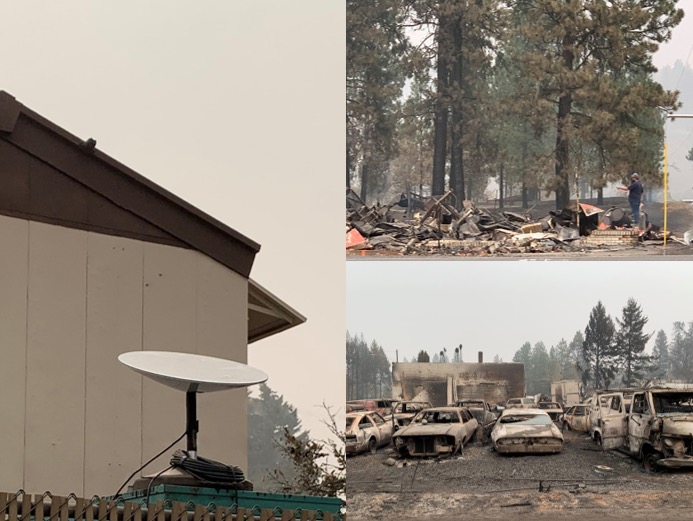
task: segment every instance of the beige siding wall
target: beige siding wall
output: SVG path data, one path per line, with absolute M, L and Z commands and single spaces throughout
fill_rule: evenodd
M 0 439 L 0 490 L 14 490 L 22 487 L 24 482 L 24 446 L 26 387 L 26 374 L 25 370 L 27 341 L 27 291 L 28 269 L 28 222 L 14 219 L 0 219 L 0 405 L 0 418 L 2 418 L 2 435 Z
M 3 419 L 3 442 L 0 447 L 0 489 L 89 494 L 113 494 L 128 475 L 185 431 L 184 394 L 143 379 L 117 362 L 117 354 L 138 349 L 195 352 L 246 362 L 247 352 L 247 280 L 205 256 L 194 251 L 53 226 L 0 216 L 0 336 L 2 359 L 0 385 L 0 415 Z M 198 409 L 201 431 L 199 444 L 200 454 L 247 468 L 247 414 L 244 390 L 198 395 Z M 156 472 L 168 465 L 169 453 L 145 469 L 145 474 Z
M 85 452 L 89 457 L 84 472 L 84 487 L 87 493 L 105 491 L 113 495 L 124 479 L 140 465 L 142 436 L 141 379 L 135 372 L 126 370 L 117 360 L 118 353 L 142 349 L 142 276 L 144 244 L 136 241 L 95 234 L 88 234 L 87 307 L 87 356 L 85 424 Z M 104 375 L 110 375 L 111 384 L 104 386 Z
M 26 363 L 25 469 L 24 489 L 40 491 L 45 482 L 59 484 L 63 490 L 81 490 L 84 465 L 85 379 L 86 331 L 86 234 L 75 230 L 29 224 L 29 252 Z

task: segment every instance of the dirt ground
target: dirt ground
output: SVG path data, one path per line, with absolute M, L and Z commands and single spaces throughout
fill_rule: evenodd
M 666 245 L 661 241 L 652 240 L 639 243 L 634 246 L 608 246 L 600 247 L 588 244 L 584 241 L 574 241 L 568 251 L 541 253 L 500 254 L 494 255 L 453 257 L 458 260 L 475 259 L 517 259 L 515 258 L 569 260 L 573 259 L 588 260 L 634 259 L 641 260 L 693 260 L 693 247 L 673 240 L 668 240 Z M 668 202 L 666 228 L 676 239 L 682 239 L 685 232 L 693 228 L 693 204 L 678 201 Z M 422 258 L 434 259 L 449 258 L 444 255 L 403 255 L 382 250 L 362 251 L 347 250 L 347 259 L 354 260 L 401 258 L 422 260 Z M 546 215 L 556 207 L 553 201 L 543 201 L 528 210 L 517 207 L 506 207 L 505 210 L 521 213 L 529 213 L 532 217 L 539 218 Z M 661 229 L 664 229 L 664 205 L 660 203 L 646 203 L 645 208 L 649 221 Z M 628 210 L 628 204 L 626 198 L 607 198 L 599 207 L 605 210 L 615 205 Z M 589 199 L 583 202 L 596 205 L 596 200 Z
M 693 519 L 693 471 L 673 471 L 648 474 L 638 461 L 616 451 L 603 451 L 584 433 L 566 432 L 563 453 L 554 455 L 512 456 L 499 455 L 488 445 L 473 443 L 465 447 L 462 455 L 451 458 L 422 460 L 401 458 L 390 448 L 381 449 L 378 453 L 349 457 L 347 464 L 347 509 L 350 520 L 398 519 L 403 520 L 422 520 L 467 518 L 478 519 L 497 519 L 510 516 L 517 519 L 556 518 L 649 519 L 654 520 Z M 386 465 L 388 458 L 395 461 L 394 465 Z

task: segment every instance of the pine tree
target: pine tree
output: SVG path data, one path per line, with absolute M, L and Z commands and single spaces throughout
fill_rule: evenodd
M 652 364 L 652 357 L 645 354 L 646 345 L 652 335 L 642 332 L 648 320 L 641 308 L 633 298 L 629 298 L 622 311 L 622 317 L 616 320 L 619 328 L 615 336 L 616 355 L 623 370 L 622 382 L 624 386 L 631 387 L 639 384 Z
M 531 343 L 527 341 L 522 345 L 518 351 L 516 351 L 513 357 L 513 362 L 517 363 L 521 363 L 525 364 L 525 373 L 527 373 L 527 369 L 531 364 L 531 354 L 532 348 Z
M 516 351 L 513 357 L 512 361 L 516 363 L 522 363 L 524 366 L 525 386 L 527 390 L 529 387 L 529 379 L 533 373 L 532 360 L 532 347 L 530 342 L 525 342 L 520 349 Z
M 373 391 L 372 396 L 377 397 L 383 397 L 387 398 L 392 396 L 392 389 L 391 384 L 392 380 L 390 370 L 390 363 L 382 347 L 377 342 L 373 341 L 371 345 L 371 363 L 373 367 L 374 378 L 373 379 Z
M 433 129 L 433 118 L 430 108 L 429 93 L 431 89 L 430 78 L 422 73 L 417 73 L 410 83 L 409 95 L 403 104 L 402 113 L 397 126 L 397 154 L 390 164 L 391 187 L 397 192 L 407 194 L 414 192 L 424 197 L 424 186 L 428 186 L 432 169 Z
M 346 186 L 350 187 L 353 178 L 360 178 L 361 198 L 365 201 L 376 191 L 384 185 L 389 162 L 395 155 L 395 132 L 399 110 L 399 102 L 405 78 L 403 58 L 408 46 L 401 22 L 402 12 L 398 0 L 347 0 L 346 13 L 346 47 L 347 57 L 346 84 L 347 106 L 346 114 L 347 142 Z
M 390 363 L 382 347 L 374 340 L 368 345 L 362 335 L 351 336 L 347 331 L 346 350 L 347 400 L 370 398 L 391 397 L 391 388 Z
M 552 349 L 554 353 L 552 358 L 554 381 L 565 379 L 573 379 L 575 375 L 574 363 L 572 361 L 570 355 L 570 347 L 565 339 L 561 338 L 557 345 Z
M 671 366 L 671 376 L 675 379 L 686 382 L 693 381 L 693 322 L 690 322 L 687 328 L 685 323 L 676 321 L 673 325 L 673 330 L 669 351 Z
M 285 402 L 283 396 L 279 395 L 264 383 L 259 386 L 259 396 L 254 396 L 249 391 L 248 404 L 248 478 L 258 490 L 277 491 L 275 484 L 269 476 L 268 472 L 280 471 L 290 478 L 294 475 L 291 465 L 282 458 L 282 453 L 278 446 L 286 432 L 297 440 L 308 440 L 309 431 L 302 431 L 295 407 Z
M 608 388 L 615 374 L 617 367 L 617 351 L 615 347 L 615 327 L 613 321 L 606 311 L 600 300 L 592 310 L 585 331 L 585 339 L 583 343 L 583 356 L 585 365 L 582 372 L 583 382 L 593 382 L 596 389 Z
M 584 337 L 581 331 L 577 330 L 568 347 L 569 349 L 569 353 L 570 367 L 566 367 L 566 379 L 580 379 L 584 387 L 587 383 L 583 377 L 583 371 L 587 366 L 583 354 Z
M 477 170 L 477 176 L 485 177 L 480 168 L 466 169 L 464 163 L 469 162 L 483 168 L 487 163 L 484 148 L 487 141 L 486 107 L 488 103 L 484 101 L 488 88 L 487 75 L 491 68 L 494 44 L 499 41 L 505 10 L 499 8 L 499 0 L 412 0 L 410 22 L 428 30 L 432 38 L 427 39 L 427 63 L 423 63 L 425 70 L 431 71 L 433 85 L 430 96 L 430 111 L 433 115 L 433 136 L 431 190 L 432 195 L 440 195 L 445 192 L 447 179 L 449 188 L 455 192 L 457 205 L 461 206 L 463 198 L 471 198 L 468 173 Z M 446 167 L 449 163 L 450 169 L 446 176 Z
M 526 384 L 528 390 L 528 394 L 532 395 L 539 394 L 550 395 L 551 374 L 550 359 L 549 355 L 543 342 L 537 342 L 531 352 L 531 368 L 529 372 L 528 382 Z
M 430 361 L 430 357 L 428 353 L 424 350 L 420 350 L 420 352 L 418 353 L 416 361 L 422 363 L 429 363 Z
M 655 338 L 655 343 L 652 356 L 654 364 L 650 372 L 651 377 L 668 380 L 670 374 L 669 361 L 669 349 L 667 336 L 664 330 L 659 330 Z
M 651 0 L 645 3 L 632 1 L 610 2 L 603 0 L 574 1 L 536 0 L 520 0 L 514 5 L 519 14 L 515 18 L 514 35 L 527 43 L 511 58 L 521 65 L 528 87 L 519 104 L 536 107 L 528 117 L 539 131 L 550 130 L 555 135 L 554 176 L 545 186 L 556 191 L 556 208 L 566 208 L 570 199 L 571 180 L 578 170 L 578 161 L 571 157 L 571 150 L 577 145 L 593 144 L 606 157 L 631 157 L 629 167 L 649 172 L 655 165 L 642 163 L 646 158 L 642 153 L 643 134 L 661 132 L 661 126 L 646 127 L 660 106 L 671 107 L 676 105 L 676 94 L 665 91 L 648 77 L 654 70 L 650 56 L 659 44 L 669 38 L 672 30 L 682 19 L 683 10 L 676 8 L 676 0 Z M 548 116 L 553 119 L 550 128 L 546 123 Z

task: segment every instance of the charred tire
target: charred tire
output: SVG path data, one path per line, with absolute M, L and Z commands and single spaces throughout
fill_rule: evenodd
M 652 473 L 657 473 L 660 469 L 660 466 L 656 463 L 664 457 L 661 453 L 654 451 L 650 451 L 643 454 L 642 460 L 643 466 L 647 472 Z
M 567 422 L 564 421 L 562 425 L 562 431 L 568 431 L 572 430 Z
M 409 456 L 409 452 L 406 446 L 397 449 L 399 454 L 401 457 L 405 457 Z
M 374 455 L 377 451 L 377 442 L 375 438 L 371 437 L 368 442 L 368 450 Z
M 594 438 L 594 439 L 598 446 L 602 447 L 602 439 L 600 433 L 596 432 L 595 431 Z

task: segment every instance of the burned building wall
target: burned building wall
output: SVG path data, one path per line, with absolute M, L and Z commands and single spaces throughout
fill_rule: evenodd
M 415 363 L 393 363 L 392 371 L 393 379 L 392 390 L 394 399 L 412 400 L 423 393 L 434 406 L 443 406 L 460 399 L 473 398 L 480 398 L 492 403 L 505 403 L 509 398 L 525 396 L 524 364 L 518 363 Z

